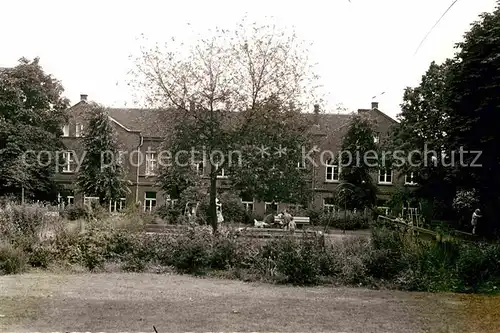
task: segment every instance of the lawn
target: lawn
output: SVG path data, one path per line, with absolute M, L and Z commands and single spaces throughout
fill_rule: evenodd
M 497 332 L 500 325 L 500 303 L 500 297 L 446 294 L 409 293 L 393 291 L 377 291 L 362 289 L 325 287 L 303 288 L 165 274 L 127 274 L 123 273 L 77 274 L 32 273 L 0 277 L 0 331 L 19 332 L 48 331 L 153 332 L 153 324 L 160 332 L 183 331 L 272 331 L 294 332 L 301 331 L 360 332 Z

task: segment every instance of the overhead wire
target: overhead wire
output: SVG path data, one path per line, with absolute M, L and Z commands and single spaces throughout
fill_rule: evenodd
M 441 16 L 423 38 L 415 51 L 414 56 L 415 56 L 427 38 L 439 23 L 443 18 L 458 1 L 459 0 L 454 0 L 444 13 Z
M 426 34 L 417 47 L 412 57 L 413 59 L 418 52 L 424 43 L 432 32 L 438 25 L 446 15 L 458 1 L 459 0 L 453 0 L 453 1 L 450 5 L 435 23 Z M 387 89 L 380 93 L 372 97 L 372 99 L 374 99 L 381 95 L 385 94 L 387 91 Z

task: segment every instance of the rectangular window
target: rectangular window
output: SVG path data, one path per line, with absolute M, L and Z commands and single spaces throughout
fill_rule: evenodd
M 156 153 L 147 153 L 146 156 L 146 175 L 148 176 L 152 176 L 156 175 L 157 162 Z
M 335 212 L 335 207 L 334 203 L 333 198 L 324 198 L 323 203 L 323 210 L 326 212 L 331 213 Z
M 99 204 L 99 200 L 100 201 L 99 197 L 88 197 L 84 195 L 84 206 L 89 207 L 87 208 L 92 208 L 92 204 Z
M 118 201 L 115 201 L 112 206 L 111 209 L 112 212 L 119 212 L 123 210 L 125 208 L 126 198 L 122 198 Z
M 70 173 L 74 172 L 73 166 L 74 162 L 74 153 L 71 151 L 67 151 L 66 153 L 65 151 L 63 156 L 64 160 L 63 173 Z
M 63 209 L 69 206 L 74 205 L 74 198 L 73 191 L 66 191 L 65 190 L 61 196 L 61 193 L 58 194 L 58 207 L 59 209 Z
M 265 203 L 265 210 L 266 214 L 275 213 L 279 212 L 278 211 L 279 205 L 278 203 L 266 202 Z
M 63 133 L 63 137 L 69 137 L 69 125 L 64 125 L 62 128 Z
M 218 170 L 217 173 L 217 178 L 227 178 L 228 175 L 227 174 L 224 168 L 219 168 L 219 167 L 217 163 L 213 165 L 215 166 L 214 167 Z
M 203 176 L 204 174 L 204 163 L 202 162 L 198 162 L 197 164 L 196 162 L 194 166 L 196 174 L 200 176 Z
M 243 201 L 242 199 L 242 203 L 244 206 L 246 211 L 249 212 L 253 212 L 254 210 L 254 201 Z
M 380 141 L 380 137 L 379 133 L 374 133 L 373 140 L 374 138 L 374 143 L 378 144 Z
M 302 160 L 297 163 L 297 168 L 300 169 L 304 169 L 306 168 L 305 161 L 306 160 Z
M 391 215 L 391 209 L 390 209 L 388 200 L 381 199 L 377 199 L 376 203 L 377 209 L 379 209 L 384 215 L 389 216 Z
M 75 136 L 78 137 L 82 137 L 83 135 L 83 125 L 81 124 L 76 124 Z
M 379 171 L 379 184 L 392 184 L 393 173 L 392 170 L 388 169 L 382 169 L 380 170 Z
M 326 165 L 326 176 L 325 180 L 328 182 L 338 182 L 339 180 L 340 173 L 340 169 L 339 165 L 332 164 L 335 163 L 331 160 L 329 160 Z
M 145 212 L 149 212 L 153 211 L 156 206 L 156 192 L 147 192 L 145 193 L 144 206 L 144 210 Z
M 416 181 L 415 180 L 415 176 L 413 172 L 409 172 L 411 173 L 405 175 L 405 185 L 417 185 Z

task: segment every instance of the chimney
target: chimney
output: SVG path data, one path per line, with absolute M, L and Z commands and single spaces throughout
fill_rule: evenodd
M 87 101 L 87 99 L 88 95 L 86 94 L 81 94 L 80 96 L 80 100 L 83 101 Z
M 378 104 L 380 103 L 377 102 L 373 102 L 371 103 L 372 109 L 378 109 Z

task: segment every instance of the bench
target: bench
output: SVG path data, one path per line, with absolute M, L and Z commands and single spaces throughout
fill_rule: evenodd
M 303 217 L 295 216 L 294 215 L 293 220 L 297 226 L 297 227 L 301 228 L 298 226 L 309 225 L 310 223 L 310 218 L 308 217 Z M 277 223 L 281 222 L 281 218 L 279 216 L 275 216 L 275 222 Z

